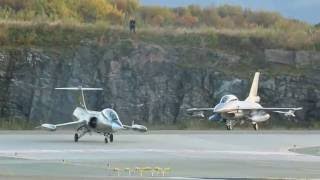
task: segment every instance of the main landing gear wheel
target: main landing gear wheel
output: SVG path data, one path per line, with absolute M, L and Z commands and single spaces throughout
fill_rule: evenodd
M 75 133 L 74 137 L 74 141 L 77 142 L 78 142 L 79 138 L 79 137 L 78 133 Z
M 233 124 L 232 120 L 226 120 L 226 129 L 228 130 L 232 130 L 233 128 Z
M 226 125 L 226 129 L 228 130 L 232 130 L 232 125 Z
M 255 131 L 256 129 L 256 131 L 259 130 L 259 127 L 257 123 L 253 123 L 255 124 L 252 124 Z
M 74 141 L 76 142 L 80 141 L 78 140 L 87 133 L 91 131 L 84 125 L 82 126 L 80 126 L 76 131 L 74 137 Z
M 105 143 L 108 143 L 108 137 L 106 135 L 105 139 Z
M 113 134 L 110 134 L 110 142 L 113 142 Z

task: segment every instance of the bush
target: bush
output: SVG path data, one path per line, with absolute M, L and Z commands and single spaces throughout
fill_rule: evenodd
M 258 27 L 269 28 L 275 27 L 284 30 L 295 28 L 304 28 L 312 26 L 298 21 L 285 19 L 279 13 L 260 11 L 255 12 L 248 9 L 243 9 L 239 6 L 226 5 L 218 7 L 211 6 L 203 8 L 195 5 L 191 5 L 187 7 L 170 8 L 157 6 L 140 6 L 139 0 L 0 0 L 0 19 L 5 20 L 32 21 L 42 21 L 46 22 L 75 20 L 80 23 L 95 23 L 103 20 L 109 24 L 123 25 L 128 23 L 128 19 L 133 17 L 137 19 L 139 25 L 147 26 L 172 27 L 181 27 L 192 28 L 206 26 L 218 28 L 218 29 L 225 28 L 249 29 Z

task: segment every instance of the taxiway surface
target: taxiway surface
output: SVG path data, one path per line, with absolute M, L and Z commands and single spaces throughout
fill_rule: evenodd
M 164 174 L 166 179 L 170 177 L 178 179 L 187 178 L 287 178 L 320 178 L 320 157 L 310 152 L 303 154 L 303 148 L 318 147 L 320 143 L 320 131 L 261 131 L 257 132 L 249 131 L 152 131 L 145 134 L 129 133 L 123 133 L 115 134 L 115 139 L 113 143 L 105 144 L 103 136 L 95 134 L 85 136 L 77 143 L 73 142 L 73 132 L 64 131 L 55 133 L 34 131 L 0 131 L 0 178 L 7 179 L 64 179 L 93 178 L 102 179 L 107 177 L 120 178 L 131 178 L 136 179 L 153 177 L 160 177 Z M 152 171 L 147 169 L 156 167 L 166 171 Z M 147 170 L 142 171 L 138 168 Z

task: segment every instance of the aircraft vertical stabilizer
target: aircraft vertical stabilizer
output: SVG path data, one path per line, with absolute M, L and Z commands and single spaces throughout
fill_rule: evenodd
M 259 80 L 260 72 L 256 72 L 253 80 L 252 83 L 249 95 L 246 99 L 245 101 L 256 102 L 257 104 L 260 100 L 260 97 L 258 95 L 258 88 Z

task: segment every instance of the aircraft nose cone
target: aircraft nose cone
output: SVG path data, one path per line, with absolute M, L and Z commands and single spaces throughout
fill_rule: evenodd
M 214 109 L 214 113 L 219 113 L 223 112 L 225 108 L 224 107 L 222 104 L 219 104 L 215 106 Z
M 118 124 L 114 123 L 112 123 L 112 129 L 115 130 L 119 130 L 124 128 Z

